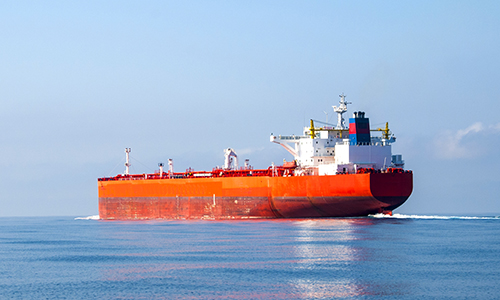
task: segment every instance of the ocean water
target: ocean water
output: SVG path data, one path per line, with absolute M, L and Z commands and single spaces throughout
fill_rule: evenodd
M 500 217 L 396 216 L 390 218 L 381 216 L 343 219 L 216 221 L 101 221 L 94 218 L 53 217 L 25 218 L 0 218 L 0 299 L 337 299 L 500 299 Z

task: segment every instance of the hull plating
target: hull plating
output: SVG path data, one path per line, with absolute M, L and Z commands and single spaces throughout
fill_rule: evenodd
M 412 173 L 377 173 L 375 174 L 359 174 L 323 176 L 277 177 L 245 177 L 143 180 L 99 181 L 99 213 L 101 219 L 116 219 L 120 220 L 141 219 L 201 219 L 290 218 L 342 217 L 361 216 L 395 209 L 405 202 L 412 192 Z

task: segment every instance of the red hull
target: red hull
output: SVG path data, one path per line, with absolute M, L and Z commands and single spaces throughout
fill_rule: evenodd
M 99 196 L 99 214 L 101 219 L 116 219 L 120 220 L 143 219 L 233 219 L 258 218 L 301 218 L 365 216 L 370 214 L 393 210 L 403 204 L 411 194 L 413 186 L 412 173 L 375 173 L 371 174 L 353 174 L 326 176 L 258 177 L 234 177 L 166 179 L 120 180 L 98 182 Z

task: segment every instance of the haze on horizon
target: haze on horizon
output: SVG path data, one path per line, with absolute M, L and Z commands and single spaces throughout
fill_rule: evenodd
M 355 111 L 365 111 L 373 128 L 388 122 L 397 139 L 392 152 L 403 154 L 407 169 L 414 170 L 414 190 L 410 200 L 394 212 L 409 214 L 500 214 L 499 150 L 500 146 L 500 55 L 500 18 L 500 2 L 496 1 L 303 1 L 150 1 L 144 2 L 122 1 L 17 1 L 0 4 L 0 139 L 0 216 L 84 216 L 97 214 L 97 178 L 123 173 L 124 147 L 132 148 L 132 173 L 154 172 L 158 163 L 173 158 L 176 170 L 209 170 L 223 163 L 223 149 L 230 147 L 258 169 L 293 158 L 283 148 L 269 142 L 269 134 L 301 134 L 309 119 L 334 120 L 332 105 L 337 105 L 340 93 L 345 93 L 350 104 L 348 115 Z

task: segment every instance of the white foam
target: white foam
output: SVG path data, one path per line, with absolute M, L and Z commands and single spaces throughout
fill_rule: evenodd
M 500 217 L 496 216 L 493 217 L 491 216 L 480 217 L 476 216 L 450 216 L 428 215 L 413 215 L 397 214 L 389 215 L 380 213 L 378 214 L 369 215 L 369 217 L 373 218 L 406 219 L 442 219 L 444 220 L 457 219 L 476 220 L 474 219 L 481 220 L 491 220 L 496 219 L 500 220 Z
M 83 217 L 76 217 L 75 220 L 97 220 L 101 219 L 99 217 L 99 215 L 91 215 L 93 216 Z

